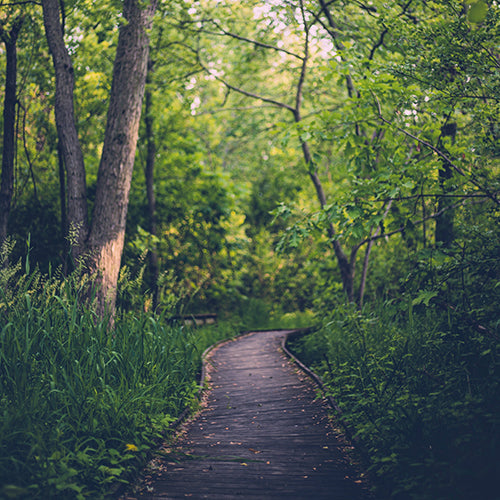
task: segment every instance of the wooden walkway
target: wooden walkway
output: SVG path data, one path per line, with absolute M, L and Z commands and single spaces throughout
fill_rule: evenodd
M 211 387 L 202 410 L 195 419 L 185 425 L 180 436 L 171 448 L 164 447 L 150 465 L 135 493 L 124 495 L 121 499 L 177 499 L 182 498 L 223 500 L 228 499 L 298 499 L 359 500 L 372 498 L 356 479 L 356 472 L 349 464 L 345 453 L 348 447 L 338 432 L 334 430 L 328 418 L 326 404 L 316 398 L 317 389 L 313 382 L 286 357 L 281 348 L 283 340 L 289 332 L 282 331 L 252 333 L 219 346 L 209 354 L 207 366 Z

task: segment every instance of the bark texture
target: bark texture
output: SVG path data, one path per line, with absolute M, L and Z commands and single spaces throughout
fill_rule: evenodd
M 18 17 L 14 22 L 9 32 L 0 27 L 0 35 L 5 45 L 6 51 L 6 63 L 5 88 L 3 118 L 3 142 L 2 165 L 0 193 L 0 244 L 4 241 L 8 233 L 8 221 L 10 213 L 14 187 L 15 136 L 15 125 L 17 94 L 17 39 L 23 23 L 23 17 Z
M 91 267 L 97 274 L 99 314 L 103 315 L 106 310 L 113 313 L 116 300 L 116 290 L 124 241 L 129 194 L 137 142 L 147 70 L 149 43 L 148 31 L 151 27 L 157 1 L 146 2 L 139 0 L 125 0 L 123 13 L 125 20 L 120 29 L 113 74 L 113 78 L 103 150 L 98 175 L 96 197 L 88 246 L 91 257 Z
M 63 159 L 67 175 L 67 219 L 72 235 L 73 255 L 75 259 L 81 256 L 85 250 L 85 244 L 89 229 L 87 202 L 85 169 L 83 156 L 78 136 L 74 111 L 74 72 L 72 62 L 64 42 L 60 11 L 59 0 L 42 0 L 43 13 L 45 30 L 50 52 L 52 56 L 56 79 L 55 112 L 57 130 Z

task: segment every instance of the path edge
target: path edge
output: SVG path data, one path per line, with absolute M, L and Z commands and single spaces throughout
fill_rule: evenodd
M 328 395 L 327 386 L 321 377 L 310 368 L 299 360 L 287 347 L 287 342 L 295 337 L 300 337 L 316 331 L 318 327 L 312 327 L 308 328 L 298 329 L 292 331 L 282 338 L 281 348 L 284 354 L 307 376 L 317 385 L 321 392 L 322 396 L 326 402 L 333 410 L 336 418 L 342 427 L 346 437 L 357 451 L 362 466 L 366 474 L 364 479 L 366 487 L 370 488 L 375 482 L 373 477 L 369 470 L 370 462 L 367 451 L 356 435 L 353 428 L 345 418 L 342 410 L 332 396 Z

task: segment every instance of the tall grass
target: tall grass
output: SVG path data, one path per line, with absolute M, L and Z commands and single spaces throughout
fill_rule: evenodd
M 303 361 L 313 366 L 326 382 L 328 390 L 343 410 L 345 420 L 350 423 L 371 464 L 371 469 L 379 479 L 379 490 L 397 499 L 498 499 L 496 480 L 500 471 L 500 363 L 498 335 L 491 329 L 487 335 L 484 330 L 472 328 L 456 313 L 444 314 L 440 307 L 384 302 L 363 313 L 350 306 L 339 306 L 329 316 L 322 329 L 297 341 L 292 347 Z
M 84 294 L 88 288 L 83 277 L 63 278 L 30 270 L 27 266 L 4 264 L 0 272 L 0 497 L 19 498 L 103 498 L 113 485 L 127 481 L 159 437 L 163 436 L 171 422 L 187 407 L 192 404 L 196 393 L 201 354 L 206 347 L 228 333 L 214 328 L 200 332 L 169 324 L 162 318 L 141 313 L 118 314 L 113 330 L 108 330 L 109 321 L 96 318 Z

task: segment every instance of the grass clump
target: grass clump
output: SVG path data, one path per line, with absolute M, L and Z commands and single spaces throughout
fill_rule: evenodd
M 118 314 L 112 331 L 108 328 L 109 322 L 98 318 L 87 304 L 87 284 L 85 278 L 44 275 L 21 264 L 9 265 L 4 261 L 0 273 L 0 498 L 100 498 L 105 496 L 119 483 L 127 482 L 135 470 L 143 463 L 148 452 L 182 411 L 193 403 L 197 394 L 201 354 L 207 346 L 230 332 L 213 327 L 201 333 L 184 327 L 170 325 L 163 318 L 145 314 Z

